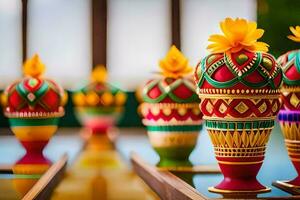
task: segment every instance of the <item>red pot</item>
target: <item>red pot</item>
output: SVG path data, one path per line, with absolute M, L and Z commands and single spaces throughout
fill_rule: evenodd
M 203 59 L 198 65 L 195 72 L 195 78 L 198 89 L 198 94 L 201 100 L 200 108 L 204 116 L 206 126 L 214 147 L 216 157 L 224 177 L 223 181 L 215 187 L 209 187 L 210 191 L 224 194 L 233 193 L 254 193 L 267 192 L 271 189 L 262 185 L 257 181 L 256 176 L 263 162 L 267 142 L 274 125 L 274 120 L 281 106 L 279 99 L 279 92 L 278 88 L 281 83 L 282 75 L 281 70 L 277 65 L 274 58 L 270 54 L 264 53 L 242 50 L 236 53 L 226 53 L 212 54 Z
M 284 137 L 287 150 L 290 158 L 298 174 L 297 177 L 290 181 L 277 181 L 277 183 L 285 187 L 300 187 L 300 79 L 299 66 L 298 61 L 300 57 L 300 53 L 299 50 L 289 51 L 278 58 L 278 61 L 281 65 L 283 69 L 283 85 L 281 91 L 281 97 L 283 104 L 278 117 L 281 127 L 282 132 Z

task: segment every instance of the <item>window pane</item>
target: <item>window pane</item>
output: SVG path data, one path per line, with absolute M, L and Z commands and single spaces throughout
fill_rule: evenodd
M 0 0 L 0 31 L 1 35 L 0 40 L 0 84 L 1 88 L 3 88 L 9 83 L 21 75 L 22 57 L 22 43 L 21 20 L 21 10 L 22 6 L 20 0 Z
M 211 34 L 220 32 L 219 27 L 219 22 L 227 17 L 235 17 L 245 18 L 251 20 L 256 20 L 256 0 L 213 0 L 182 0 L 181 3 L 182 16 L 181 20 L 182 44 L 182 49 L 185 54 L 190 60 L 191 65 L 195 66 L 199 62 L 201 58 L 207 54 L 206 48 L 208 44 L 208 38 Z
M 91 4 L 90 0 L 74 0 L 70 1 L 62 0 L 29 0 L 28 21 L 28 56 L 32 56 L 35 53 L 39 53 L 47 68 L 47 76 L 55 78 L 66 87 L 72 86 L 77 82 L 88 77 L 91 67 L 91 14 Z
M 171 37 L 170 0 L 109 0 L 108 3 L 108 63 L 107 63 L 110 74 L 111 81 L 119 84 L 124 89 L 133 90 L 140 84 L 151 76 L 151 72 L 158 71 L 158 60 L 164 57 L 171 43 Z

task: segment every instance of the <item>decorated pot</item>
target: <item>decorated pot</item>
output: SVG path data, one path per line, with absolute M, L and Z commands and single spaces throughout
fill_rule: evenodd
M 9 118 L 10 127 L 12 131 L 24 147 L 26 149 L 26 153 L 33 157 L 41 157 L 44 148 L 57 129 L 58 121 L 64 114 L 64 110 L 63 106 L 66 100 L 64 90 L 57 84 L 53 81 L 42 77 L 45 67 L 41 62 L 37 54 L 33 58 L 25 62 L 24 67 L 24 73 L 25 77 L 16 81 L 7 87 L 3 95 L 2 100 L 5 108 L 4 115 Z
M 172 46 L 165 59 L 160 62 L 161 74 L 162 76 L 156 79 L 149 80 L 143 89 L 143 98 L 144 102 L 141 106 L 141 110 L 143 117 L 143 123 L 147 128 L 149 139 L 153 147 L 160 157 L 160 161 L 157 165 L 162 167 L 173 166 L 190 166 L 189 156 L 195 147 L 202 124 L 202 115 L 198 106 L 199 101 L 195 92 L 195 87 L 192 79 L 187 75 L 191 72 L 192 68 L 188 66 L 188 61 L 175 46 Z
M 298 174 L 296 178 L 290 181 L 279 182 L 282 184 L 291 187 L 300 187 L 300 61 L 300 50 L 294 50 L 288 52 L 284 54 L 278 58 L 278 62 L 281 64 L 283 72 L 283 85 L 281 89 L 281 98 L 283 102 L 283 106 L 279 113 L 278 118 L 280 123 L 286 146 L 289 156 Z M 296 37 L 300 32 L 300 28 L 298 25 L 296 28 L 290 27 L 291 31 L 296 35 L 294 36 L 290 35 L 289 38 L 297 42 L 300 42 L 300 37 Z
M 93 71 L 91 77 L 91 81 L 73 92 L 72 98 L 75 105 L 76 114 L 81 124 L 90 129 L 92 133 L 97 134 L 106 133 L 108 129 L 114 126 L 121 116 L 123 112 L 127 97 L 125 93 L 119 89 L 106 82 L 107 74 L 106 70 L 104 66 L 97 66 Z
M 197 86 L 197 92 L 201 100 L 200 108 L 204 116 L 206 126 L 212 143 L 214 147 L 215 155 L 224 177 L 223 181 L 216 186 L 209 188 L 209 191 L 223 194 L 232 193 L 256 193 L 269 191 L 271 189 L 264 186 L 257 181 L 256 176 L 263 162 L 267 143 L 271 132 L 274 126 L 274 120 L 281 106 L 279 99 L 279 88 L 282 78 L 282 73 L 280 68 L 272 55 L 266 53 L 268 45 L 262 42 L 256 42 L 263 35 L 263 30 L 256 28 L 256 23 L 237 18 L 235 19 L 227 18 L 219 24 L 224 34 L 225 35 L 211 35 L 209 39 L 212 43 L 207 47 L 212 53 L 201 60 L 196 69 L 195 74 L 195 78 Z

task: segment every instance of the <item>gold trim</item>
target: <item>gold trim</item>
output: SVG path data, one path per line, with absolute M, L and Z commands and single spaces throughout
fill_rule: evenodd
M 298 153 L 294 152 L 290 152 L 288 149 L 288 155 L 291 156 L 300 156 L 300 151 L 298 149 L 299 152 Z
M 251 129 L 229 129 L 229 128 L 226 130 L 231 131 L 241 131 L 246 130 L 247 131 L 251 131 Z M 224 131 L 224 129 L 220 128 L 216 128 L 206 127 L 207 130 L 211 130 Z M 264 128 L 262 129 L 267 130 L 271 130 L 275 127 L 273 125 L 272 127 Z
M 300 122 L 286 122 L 280 121 L 280 124 L 282 132 L 285 138 L 285 141 L 287 142 L 298 143 L 296 142 L 300 143 L 300 141 L 296 141 L 299 140 L 300 140 Z
M 60 117 L 64 116 L 65 112 L 63 107 L 59 107 L 59 108 L 58 112 L 8 112 L 4 112 L 4 115 L 9 118 L 15 118 L 32 119 L 40 119 L 49 118 Z
M 295 158 L 291 157 L 290 159 L 293 161 L 298 162 L 300 162 L 300 158 Z
M 227 117 L 229 116 L 221 117 L 215 117 L 203 116 L 203 119 L 207 120 L 224 121 L 234 121 L 238 122 L 249 121 L 253 121 L 253 120 L 257 121 L 274 120 L 276 119 L 276 116 L 266 117 L 251 117 L 241 118 Z
M 199 108 L 199 103 L 143 103 L 140 105 L 144 107 L 148 107 L 152 108 L 154 107 L 163 108 L 167 108 L 165 107 L 173 109 L 182 108 L 195 108 L 195 107 Z
M 284 85 L 283 87 L 282 85 L 281 92 L 300 92 L 300 87 L 298 86 L 294 87 L 296 86 L 292 87 L 288 86 Z
M 263 189 L 255 190 L 230 190 L 218 189 L 214 187 L 210 187 L 209 186 L 208 191 L 215 193 L 224 194 L 228 194 L 233 193 L 231 194 L 238 193 L 242 194 L 253 193 L 266 193 L 271 191 L 271 188 L 267 187 Z
M 218 147 L 214 147 L 214 151 L 216 156 L 227 157 L 259 157 L 264 156 L 266 147 L 264 146 L 260 147 L 248 148 L 230 148 Z
M 215 148 L 216 147 L 227 148 L 229 152 L 230 151 L 235 148 L 245 148 L 254 147 L 252 148 L 259 147 L 264 147 L 268 141 L 271 130 L 269 129 L 251 129 L 253 130 L 245 131 L 247 130 L 239 131 L 236 130 L 231 133 L 233 131 L 226 130 L 228 131 L 208 130 L 208 132 L 211 140 Z
M 200 99 L 251 99 L 279 99 L 280 95 L 280 93 L 279 93 L 275 95 L 274 94 L 272 95 L 264 94 L 266 95 L 260 95 L 256 94 L 256 95 L 251 94 L 245 95 L 239 94 L 233 95 L 235 94 L 217 94 L 199 93 L 198 95 Z
M 173 118 L 169 121 L 164 121 L 163 119 L 155 120 L 157 121 L 144 119 L 142 121 L 145 126 L 163 126 L 180 125 L 201 125 L 203 122 L 203 120 L 196 120 L 196 121 L 189 118 L 187 120 L 183 121 L 179 121 Z
M 200 133 L 196 131 L 192 132 L 171 132 L 173 133 L 167 132 L 162 132 L 148 131 L 148 135 L 150 142 L 153 147 L 175 147 L 190 146 L 194 146 L 196 145 L 199 134 Z
M 222 164 L 231 165 L 247 165 L 256 164 L 263 163 L 263 160 L 259 161 L 247 162 L 238 162 L 224 161 L 219 161 L 218 159 L 218 163 Z
M 300 145 L 300 141 L 296 140 L 285 139 L 286 144 L 289 145 L 293 145 L 297 146 Z
M 247 94 L 251 94 L 249 95 L 258 94 L 278 94 L 280 93 L 280 89 L 244 89 L 223 89 L 215 88 L 211 89 L 207 88 L 198 88 L 197 91 L 198 94 L 222 94 L 227 95 L 231 94 L 233 95 L 237 95 L 242 94 L 240 95 Z

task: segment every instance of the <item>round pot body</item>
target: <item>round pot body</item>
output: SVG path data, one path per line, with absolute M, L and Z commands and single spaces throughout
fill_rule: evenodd
M 191 104 L 163 103 L 152 104 L 150 103 L 142 103 L 142 113 L 144 117 L 143 123 L 147 128 L 148 136 L 151 144 L 160 157 L 160 161 L 157 165 L 161 167 L 176 166 L 190 166 L 189 157 L 196 145 L 199 133 L 202 127 L 202 114 L 201 114 L 197 103 Z
M 104 108 L 100 107 L 77 107 L 76 110 L 76 115 L 82 125 L 83 125 L 91 130 L 93 134 L 103 134 L 107 133 L 107 130 L 115 125 L 119 119 L 121 115 L 121 108 L 113 107 L 108 107 Z

